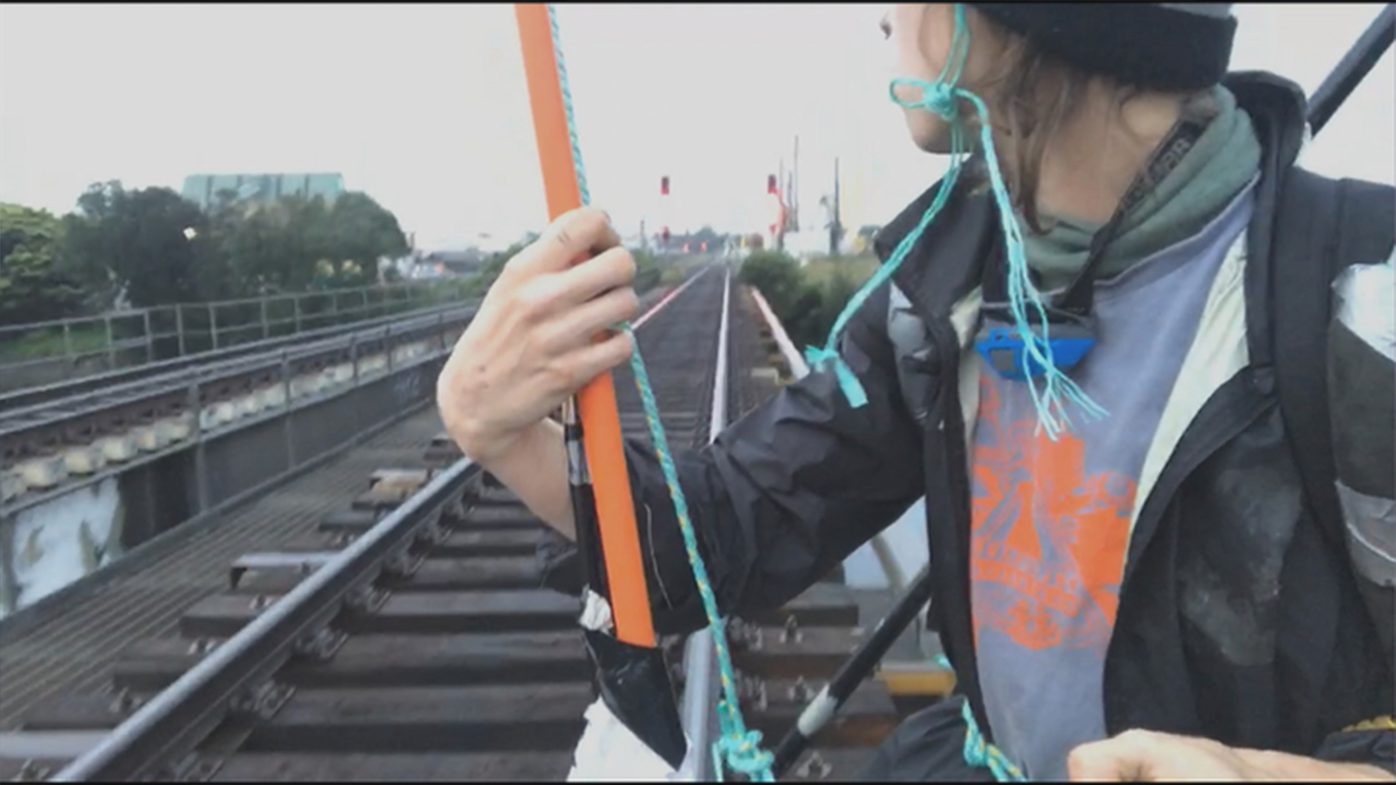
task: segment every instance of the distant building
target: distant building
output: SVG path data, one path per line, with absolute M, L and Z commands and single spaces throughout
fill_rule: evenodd
M 196 203 L 205 211 L 217 202 L 222 191 L 232 192 L 238 201 L 271 202 L 283 196 L 299 195 L 308 198 L 322 196 L 328 203 L 345 192 L 343 176 L 338 173 L 281 173 L 277 174 L 195 174 L 185 178 L 181 194 L 184 198 Z
M 440 274 L 468 275 L 478 272 L 488 256 L 478 249 L 471 248 L 457 251 L 448 250 L 431 252 L 423 257 L 420 263 Z

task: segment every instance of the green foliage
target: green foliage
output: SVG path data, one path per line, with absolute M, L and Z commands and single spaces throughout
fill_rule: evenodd
M 283 197 L 275 203 L 242 208 L 226 204 L 215 213 L 218 239 L 241 293 L 252 294 L 320 290 L 371 285 L 377 280 L 378 260 L 382 257 L 400 257 L 410 249 L 395 217 L 363 193 L 347 193 L 328 206 L 322 198 Z
M 751 253 L 743 263 L 738 280 L 759 289 L 797 347 L 822 346 L 840 312 L 870 272 L 858 267 L 833 266 L 828 269 L 811 265 L 803 270 L 795 259 L 780 251 L 763 250 Z
M 210 220 L 194 203 L 185 200 L 172 190 L 158 187 L 126 192 L 118 181 L 92 185 L 78 200 L 79 211 L 64 217 L 68 269 L 81 282 L 98 310 L 111 307 L 123 291 L 132 305 L 139 307 L 215 298 L 223 293 L 229 274 L 210 235 Z
M 13 324 L 62 318 L 80 310 L 82 298 L 77 282 L 64 272 L 61 262 L 63 228 L 60 220 L 46 211 L 36 210 L 12 204 L 0 204 L 0 324 Z
M 654 254 L 644 250 L 635 250 L 632 255 L 636 264 L 636 276 L 633 286 L 636 291 L 642 294 L 659 285 L 665 271 Z
M 347 193 L 328 204 L 321 198 L 284 197 L 272 203 L 241 203 L 224 190 L 208 214 L 167 188 L 128 191 L 117 181 L 92 185 L 79 199 L 77 212 L 64 217 L 66 270 L 89 293 L 93 311 L 111 308 L 122 293 L 137 307 L 369 285 L 377 282 L 379 258 L 403 256 L 410 249 L 396 218 L 364 193 Z

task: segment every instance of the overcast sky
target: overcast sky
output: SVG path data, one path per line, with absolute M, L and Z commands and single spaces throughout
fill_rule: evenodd
M 127 187 L 180 186 L 186 174 L 333 171 L 392 210 L 425 249 L 511 241 L 546 220 L 512 6 L 395 4 L 389 5 L 0 5 L 0 199 L 66 213 L 88 183 L 119 178 Z M 943 161 L 910 147 L 898 109 L 885 99 L 891 52 L 876 25 L 886 5 L 562 5 L 559 15 L 584 157 L 595 203 L 605 206 L 628 233 L 647 217 L 650 226 L 752 231 L 766 223 L 765 176 L 791 160 L 794 136 L 800 135 L 801 200 L 806 219 L 821 219 L 817 199 L 831 189 L 833 156 L 841 156 L 846 219 L 853 224 L 884 222 L 942 171 Z M 1379 4 L 1241 5 L 1232 68 L 1274 70 L 1312 92 L 1380 9 Z M 1396 183 L 1396 69 L 1389 51 L 1316 142 L 1306 163 L 1321 172 Z M 663 173 L 673 180 L 667 205 L 657 195 Z

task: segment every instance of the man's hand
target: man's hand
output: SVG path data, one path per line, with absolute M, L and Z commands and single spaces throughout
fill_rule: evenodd
M 437 403 L 444 425 L 465 454 L 491 472 L 520 441 L 588 381 L 628 359 L 632 348 L 629 332 L 610 332 L 611 327 L 638 314 L 638 299 L 633 289 L 635 265 L 603 211 L 585 207 L 562 215 L 535 242 L 508 260 L 446 362 L 437 382 Z M 589 255 L 594 257 L 582 264 L 576 263 Z
M 1396 781 L 1389 772 L 1373 766 L 1325 762 L 1310 758 L 1278 752 L 1229 747 L 1211 740 L 1143 730 L 1131 730 L 1109 739 L 1077 746 L 1067 757 L 1069 779 L 1104 781 L 1217 780 L 1245 781 L 1264 780 L 1305 780 Z

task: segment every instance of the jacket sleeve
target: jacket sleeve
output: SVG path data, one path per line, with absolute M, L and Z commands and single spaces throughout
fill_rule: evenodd
M 1396 617 L 1396 443 L 1396 320 L 1390 296 L 1396 284 L 1391 259 L 1383 263 L 1352 265 L 1335 280 L 1335 316 L 1328 335 L 1328 383 L 1338 495 L 1342 507 L 1348 550 L 1356 580 L 1375 625 L 1388 665 L 1393 662 L 1393 621 Z M 1393 770 L 1393 743 L 1396 733 L 1389 717 L 1371 719 L 1364 728 L 1334 734 L 1324 746 L 1336 759 L 1363 760 Z
M 923 494 L 921 430 L 908 413 L 897 382 L 894 353 L 886 331 L 888 288 L 884 285 L 865 301 L 846 329 L 840 345 L 842 356 L 864 386 L 869 402 L 857 409 L 850 408 L 831 372 L 814 370 L 803 379 L 789 385 L 730 426 L 709 447 L 675 454 L 675 466 L 699 547 L 721 614 L 730 615 L 779 606 L 802 592 L 893 521 Z M 706 621 L 666 481 L 649 440 L 631 439 L 626 448 L 657 633 L 677 634 L 699 629 Z

